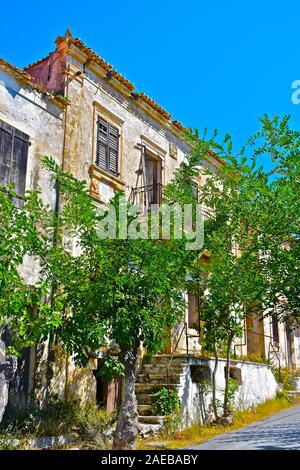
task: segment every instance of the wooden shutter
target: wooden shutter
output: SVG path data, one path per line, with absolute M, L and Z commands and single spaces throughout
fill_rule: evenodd
M 14 183 L 14 190 L 18 196 L 23 197 L 25 193 L 26 177 L 28 154 L 29 140 L 29 136 L 2 121 L 0 121 L 0 185 L 4 186 L 11 183 Z M 17 207 L 22 207 L 23 201 L 15 198 L 14 202 Z
M 8 125 L 2 121 L 0 121 L 0 186 L 6 186 L 9 182 L 10 164 L 12 151 L 13 137 L 12 127 Z
M 119 133 L 118 128 L 112 125 L 100 117 L 98 118 L 97 141 L 97 151 L 96 164 L 101 168 L 109 172 L 118 175 L 118 160 L 119 138 Z
M 119 143 L 118 145 L 119 137 L 119 132 L 117 127 L 110 125 L 109 126 L 109 171 L 112 173 L 117 174 L 118 172 L 118 151 Z
M 107 169 L 107 144 L 108 126 L 107 122 L 102 119 L 99 116 L 98 123 L 98 129 L 97 150 L 97 158 L 96 163 L 100 168 Z

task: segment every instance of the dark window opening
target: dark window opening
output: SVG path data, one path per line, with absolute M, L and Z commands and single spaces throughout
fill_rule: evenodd
M 193 383 L 201 383 L 209 381 L 211 381 L 211 371 L 209 366 L 205 365 L 192 365 L 190 366 L 191 374 L 191 379 Z
M 9 184 L 14 184 L 14 191 L 18 197 L 13 199 L 15 206 L 21 208 L 25 202 L 22 199 L 25 193 L 26 177 L 28 154 L 28 148 L 30 144 L 29 140 L 29 136 L 15 128 L 0 120 L 0 186 L 6 186 Z
M 237 381 L 238 385 L 240 385 L 243 383 L 242 380 L 242 376 L 241 369 L 238 367 L 234 366 L 230 366 L 229 373 L 229 378 L 233 379 Z M 227 366 L 224 367 L 224 373 L 226 378 L 226 376 Z
M 118 175 L 118 165 L 119 143 L 119 132 L 118 128 L 112 125 L 103 119 L 99 117 L 97 124 L 97 142 L 96 165 L 98 166 L 106 171 L 115 175 Z
M 107 400 L 107 382 L 103 381 L 99 376 L 98 374 L 98 370 L 96 370 L 94 376 L 95 374 L 96 382 L 96 401 L 97 405 L 101 408 L 106 408 Z
M 278 344 L 279 344 L 279 332 L 278 321 L 276 317 L 272 317 L 272 325 L 273 337 L 273 341 Z

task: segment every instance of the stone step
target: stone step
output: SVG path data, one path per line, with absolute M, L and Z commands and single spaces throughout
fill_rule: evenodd
M 139 373 L 137 379 L 137 383 L 148 383 L 159 384 L 163 382 L 167 382 L 171 384 L 180 384 L 181 379 L 181 375 L 179 374 L 170 374 L 168 378 L 166 373 L 162 374 L 143 373 Z
M 153 412 L 152 405 L 146 404 L 138 404 L 138 412 L 139 416 L 152 416 L 153 414 Z
M 164 424 L 165 417 L 163 416 L 139 416 L 138 419 L 139 423 L 148 424 L 155 424 L 160 425 L 160 426 Z
M 145 439 L 152 437 L 154 437 L 158 435 L 162 425 L 160 424 L 151 424 L 143 423 L 139 422 L 139 435 Z
M 149 394 L 145 393 L 137 393 L 136 395 L 138 403 L 138 404 L 145 405 L 151 405 L 152 403 L 152 395 L 150 392 Z
M 147 360 L 148 365 L 149 364 L 162 365 L 169 365 L 171 357 L 169 356 L 155 356 Z M 186 359 L 186 357 L 184 356 L 174 356 L 171 363 L 173 365 L 181 365 L 185 363 Z
M 159 365 L 161 364 L 144 364 L 142 368 L 142 373 L 153 373 L 155 374 L 166 373 L 167 367 L 165 364 Z M 172 373 L 183 373 L 183 366 L 182 364 L 176 365 L 172 364 L 169 368 L 169 372 Z
M 144 384 L 146 383 L 137 383 L 136 382 L 135 387 L 136 394 L 149 394 L 157 392 L 163 388 L 168 388 L 168 386 L 173 390 L 178 390 L 179 388 L 179 384 L 169 384 L 169 385 L 165 383 L 154 384 L 150 383 Z

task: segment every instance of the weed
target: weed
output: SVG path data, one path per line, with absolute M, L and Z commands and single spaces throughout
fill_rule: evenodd
M 112 426 L 117 418 L 113 415 L 108 415 L 105 411 L 100 409 L 95 406 L 81 408 L 77 402 L 67 403 L 63 403 L 58 400 L 55 400 L 42 410 L 33 408 L 24 413 L 17 413 L 13 419 L 2 421 L 0 431 L 0 448 L 5 448 L 8 442 L 18 439 L 24 440 L 25 439 L 49 436 L 72 435 L 77 438 L 86 448 L 101 449 L 105 449 L 109 444 L 110 439 L 108 435 L 108 431 Z
M 194 423 L 193 425 L 179 433 L 178 430 L 172 435 L 166 435 L 165 437 L 169 440 L 168 449 L 173 449 L 183 447 L 187 447 L 191 445 L 200 443 L 225 432 L 235 430 L 243 427 L 253 422 L 261 420 L 275 413 L 299 403 L 299 400 L 292 401 L 292 400 L 284 395 L 283 396 L 268 400 L 265 402 L 247 410 L 243 410 L 235 411 L 235 417 L 233 426 L 216 424 L 209 424 L 203 425 L 200 423 Z M 141 441 L 139 447 L 141 449 L 147 449 L 147 441 Z M 159 440 L 163 439 L 164 435 L 160 435 Z
M 168 388 L 164 387 L 154 394 L 152 396 L 153 411 L 154 415 L 161 416 L 171 415 L 175 413 L 176 414 L 180 409 L 181 402 L 177 392 Z

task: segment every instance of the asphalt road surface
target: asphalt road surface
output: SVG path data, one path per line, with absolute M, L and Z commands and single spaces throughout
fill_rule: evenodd
M 190 449 L 199 450 L 290 450 L 300 450 L 300 405 L 287 409 L 273 415 L 261 421 L 254 423 L 236 431 L 225 433 L 196 446 L 190 447 Z

